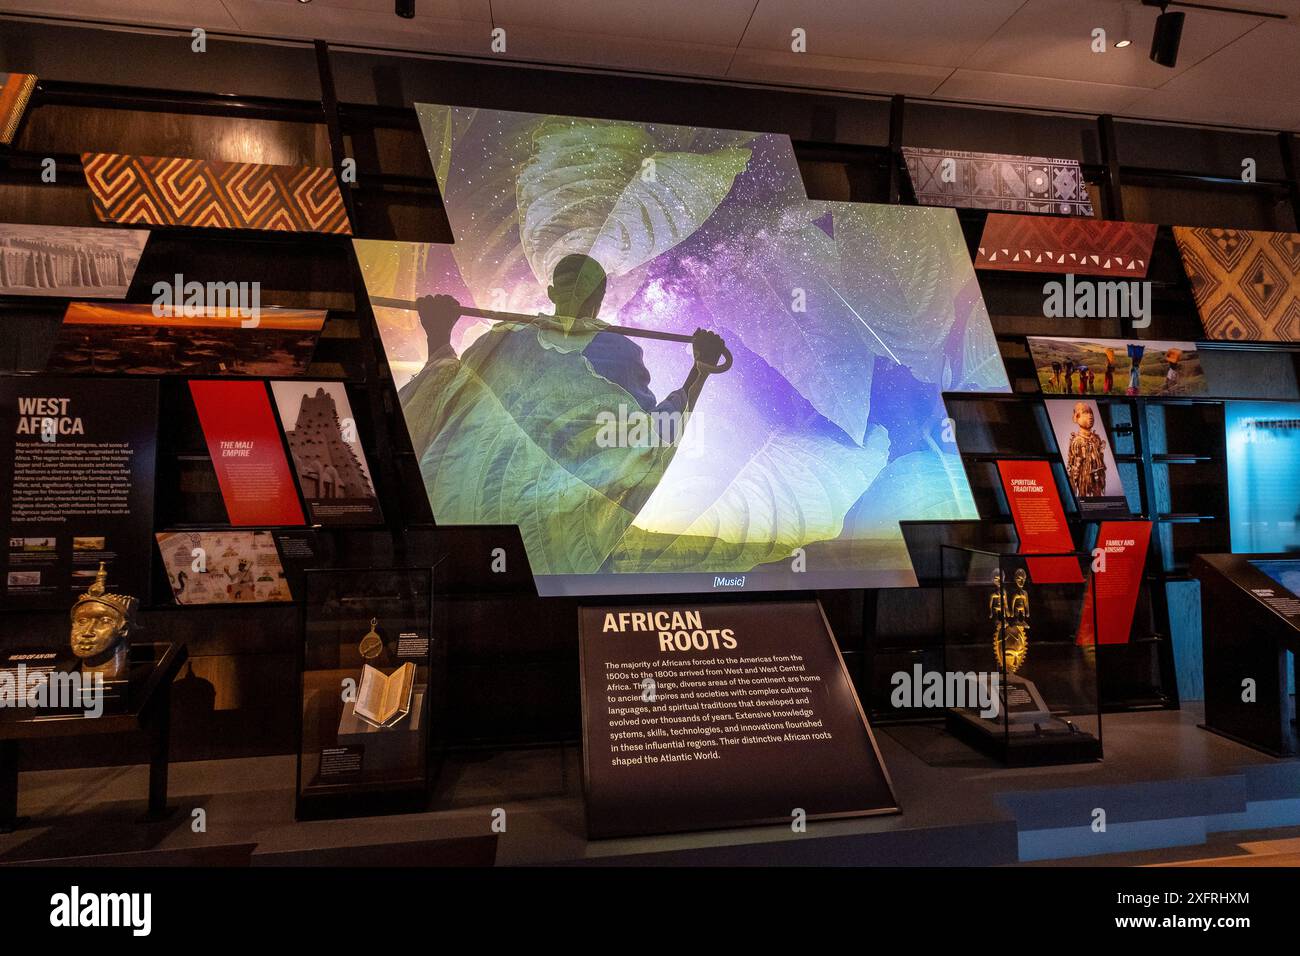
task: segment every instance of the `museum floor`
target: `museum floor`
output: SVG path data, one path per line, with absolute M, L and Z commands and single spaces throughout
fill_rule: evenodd
M 1192 705 L 1181 710 L 1106 716 L 1104 726 L 1106 760 L 1094 764 L 1008 769 L 985 759 L 947 735 L 938 723 L 879 728 L 878 741 L 904 811 L 898 815 L 811 824 L 803 835 L 778 827 L 591 842 L 584 840 L 581 765 L 577 747 L 452 754 L 434 789 L 437 812 L 303 823 L 293 822 L 294 758 L 286 756 L 173 764 L 170 801 L 178 809 L 164 821 L 142 822 L 147 772 L 144 766 L 31 772 L 22 774 L 19 810 L 30 819 L 22 829 L 0 837 L 0 865 L 31 863 L 195 865 L 683 864 L 980 865 L 1056 862 L 1139 864 L 1209 861 L 1226 865 L 1294 865 L 1300 858 L 1300 761 L 1274 759 L 1197 728 L 1200 711 Z M 506 832 L 493 834 L 490 821 L 496 808 L 505 809 Z M 1097 808 L 1105 811 L 1105 832 L 1093 828 Z

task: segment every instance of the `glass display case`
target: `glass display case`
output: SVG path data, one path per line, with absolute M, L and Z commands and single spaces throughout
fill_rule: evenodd
M 423 809 L 427 801 L 431 770 L 433 699 L 438 696 L 437 661 L 444 660 L 432 623 L 432 570 L 427 569 L 306 570 L 301 669 L 301 715 L 296 816 L 306 818 Z
M 1076 762 L 1102 758 L 1102 743 L 1095 636 L 1097 632 L 1095 588 L 1088 555 L 1074 552 L 1057 554 L 1010 554 L 945 545 L 941 549 L 944 666 L 942 691 L 948 731 L 975 747 L 1011 765 Z

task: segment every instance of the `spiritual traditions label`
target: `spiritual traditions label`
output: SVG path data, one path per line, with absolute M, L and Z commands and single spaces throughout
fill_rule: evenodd
M 1043 461 L 999 460 L 998 465 L 999 473 L 1020 542 L 1019 549 L 1022 554 L 1068 554 L 1074 551 L 1074 545 L 1062 506 L 1050 463 Z M 1067 556 L 1033 559 L 1027 561 L 1029 572 L 1035 584 L 1083 582 L 1077 559 Z
M 587 835 L 597 838 L 767 824 L 792 826 L 807 820 L 897 812 L 897 802 L 870 729 L 820 605 L 812 602 L 580 608 L 580 630 Z

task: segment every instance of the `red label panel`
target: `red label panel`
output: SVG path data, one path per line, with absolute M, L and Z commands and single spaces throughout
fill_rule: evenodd
M 1073 552 L 1074 547 L 1049 461 L 998 461 L 1000 475 L 1020 542 L 1021 554 Z M 1077 561 L 1072 557 L 1027 560 L 1029 575 L 1035 584 L 1075 583 L 1083 581 Z
M 1096 548 L 1105 553 L 1105 569 L 1094 573 L 1096 601 L 1096 624 L 1099 634 L 1094 642 L 1092 589 L 1086 596 L 1077 642 L 1081 645 L 1094 644 L 1119 644 L 1128 643 L 1151 532 L 1151 523 L 1146 521 L 1107 521 L 1100 524 Z
M 270 406 L 265 386 L 262 382 L 191 381 L 190 388 L 232 526 L 302 525 L 304 519 L 277 425 Z

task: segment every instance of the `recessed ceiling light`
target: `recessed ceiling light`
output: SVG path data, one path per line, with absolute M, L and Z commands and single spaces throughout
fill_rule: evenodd
M 303 3 L 304 4 L 309 3 L 312 1 L 310 0 L 298 0 L 299 3 Z
M 1115 42 L 1115 48 L 1125 48 L 1131 45 L 1131 40 L 1126 39 Z M 300 0 L 300 2 L 309 2 L 309 0 Z

